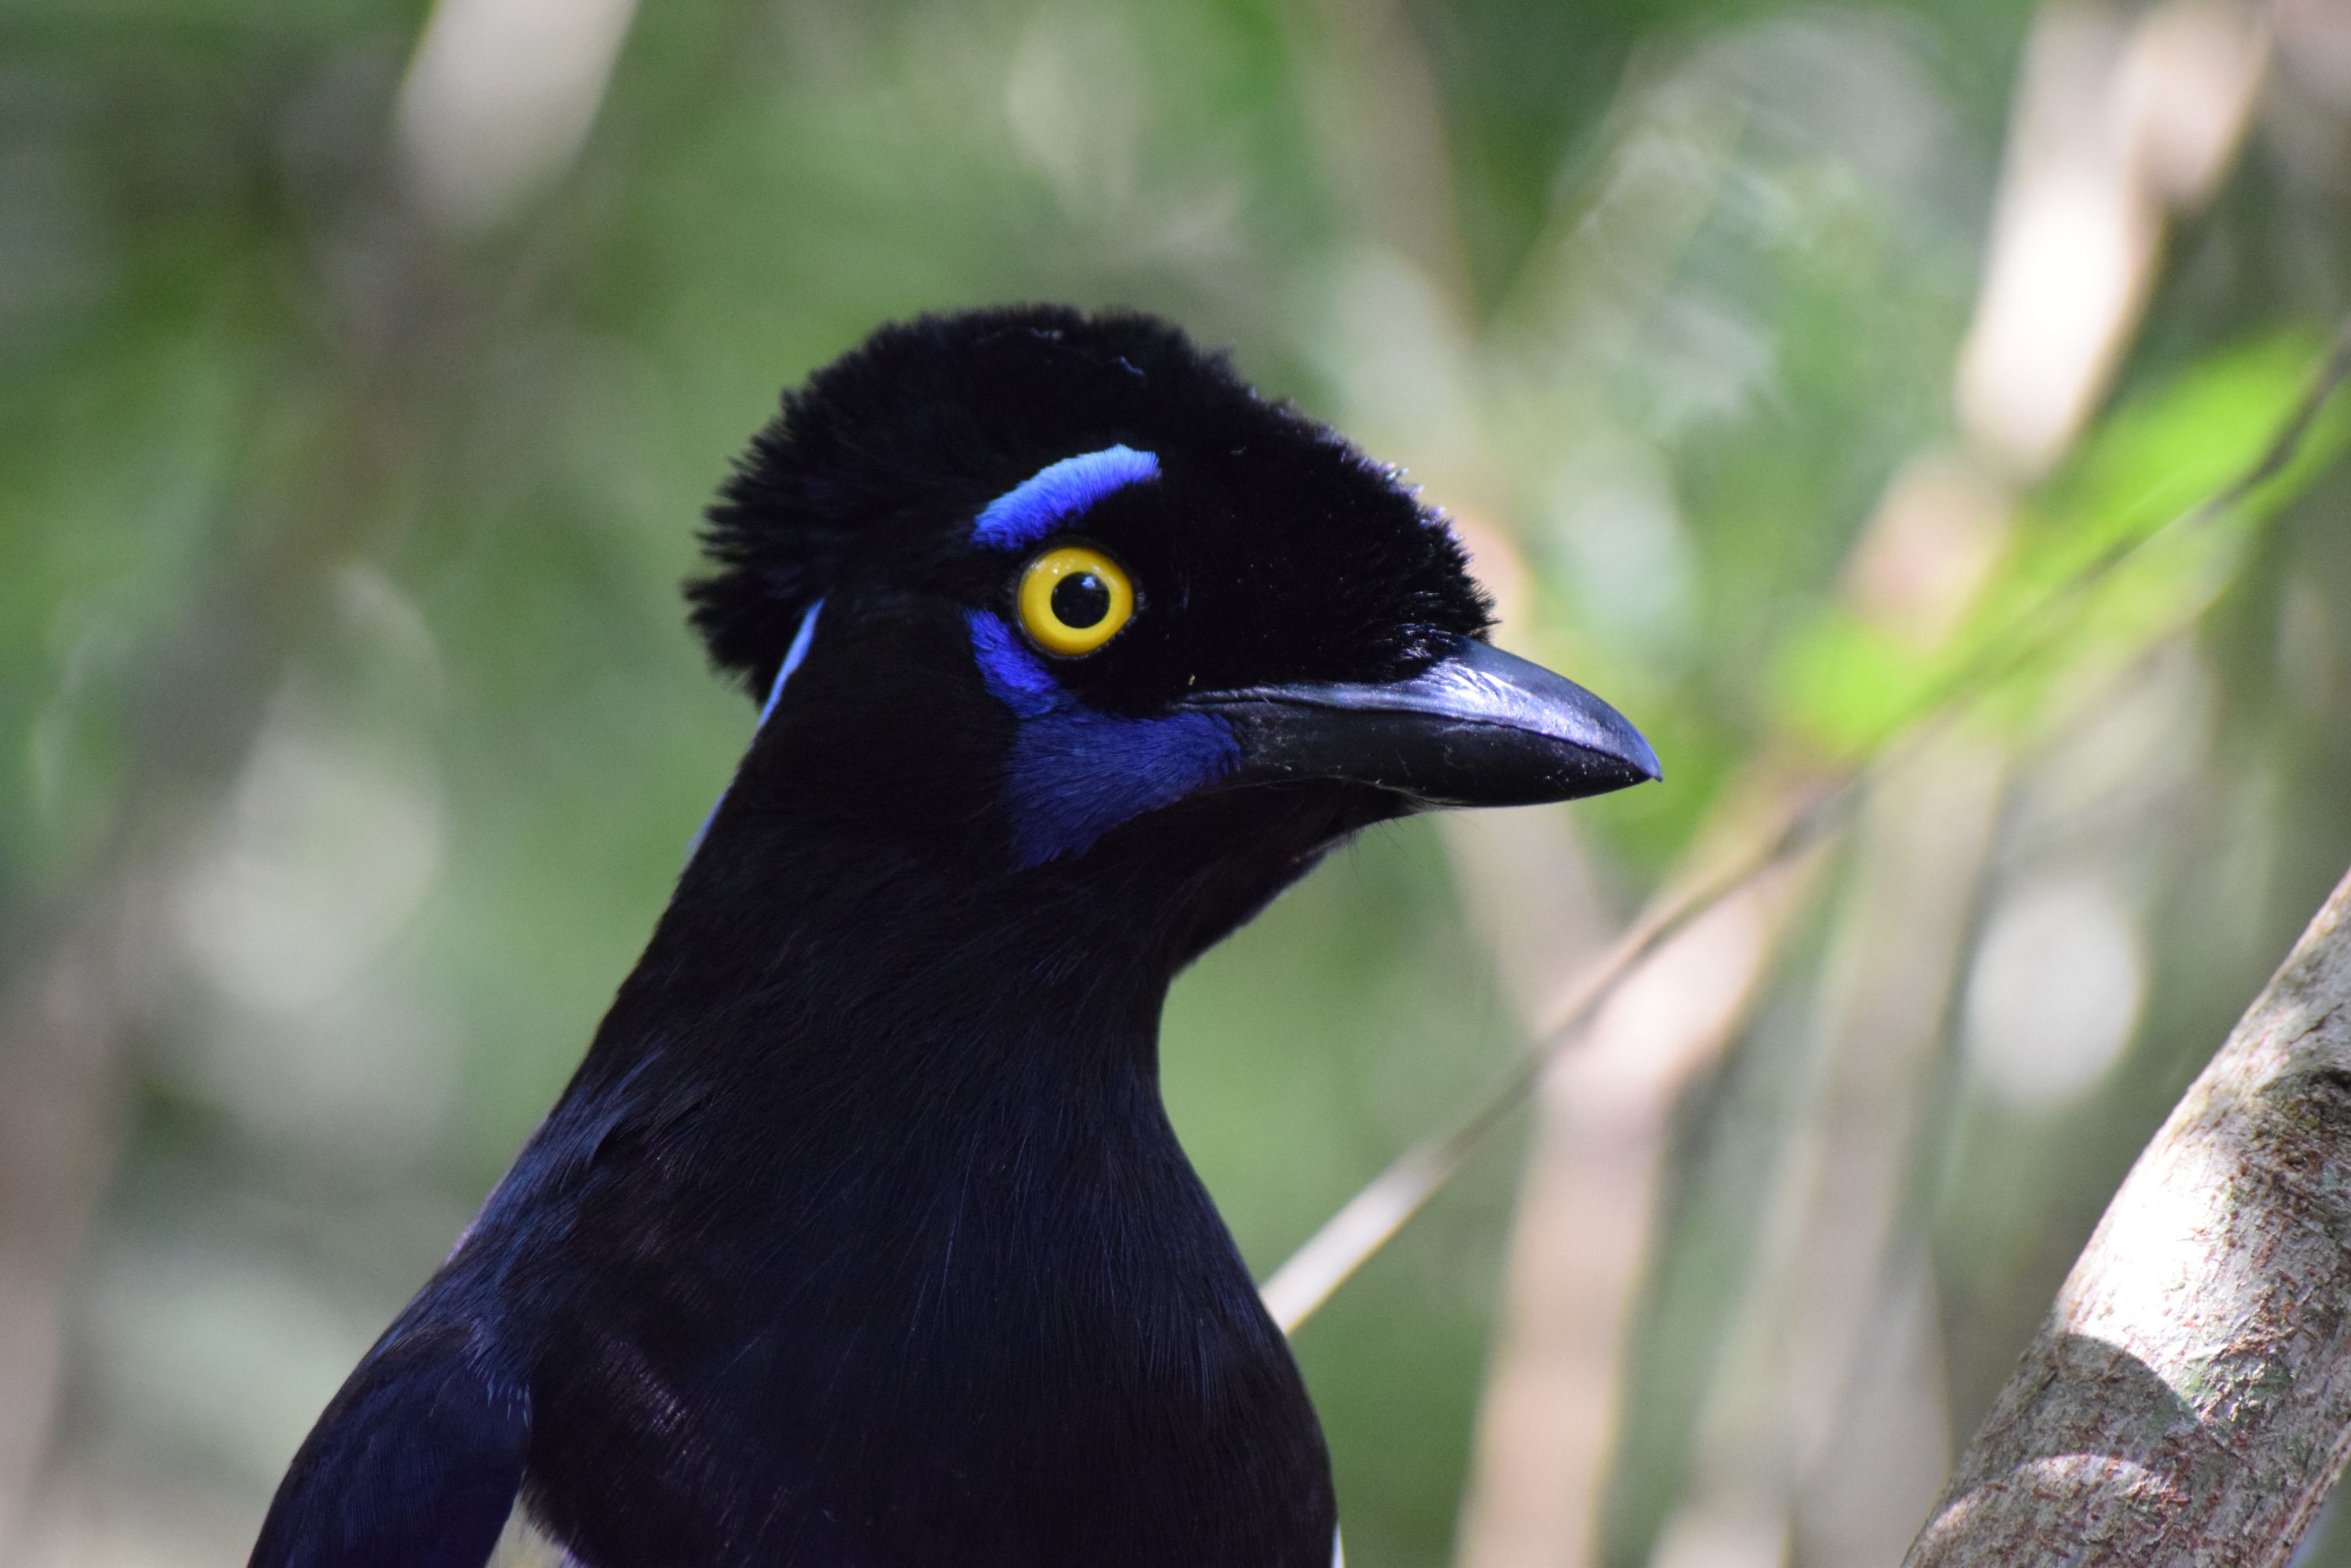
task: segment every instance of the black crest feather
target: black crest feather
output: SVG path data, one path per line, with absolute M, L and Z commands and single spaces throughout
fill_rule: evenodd
M 1389 512 L 1411 543 L 1378 577 L 1392 590 L 1431 580 L 1461 586 L 1416 621 L 1478 632 L 1488 616 L 1451 535 L 1395 485 L 1392 472 L 1371 463 L 1323 425 L 1257 393 L 1219 353 L 1203 352 L 1172 324 L 1137 313 L 1087 314 L 1061 306 L 1021 306 L 923 317 L 884 327 L 783 397 L 780 414 L 758 434 L 708 510 L 704 543 L 716 571 L 688 585 L 693 621 L 716 664 L 763 695 L 808 606 L 828 594 L 862 543 L 877 530 L 967 524 L 987 502 L 1050 462 L 1121 442 L 1154 451 L 1247 452 L 1284 467 L 1297 484 L 1348 492 L 1332 499 Z M 1388 594 L 1371 622 L 1408 608 Z

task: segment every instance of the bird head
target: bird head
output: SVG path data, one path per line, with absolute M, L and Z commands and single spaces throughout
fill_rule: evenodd
M 1490 609 L 1448 527 L 1387 469 L 1287 405 L 1266 400 L 1174 328 L 1147 318 L 1032 307 L 923 319 L 886 328 L 787 396 L 712 507 L 706 543 L 716 570 L 689 590 L 709 653 L 763 704 L 761 727 L 713 831 L 816 833 L 902 856 L 946 855 L 995 879 L 1225 874 L 1225 927 L 1353 829 L 1428 807 L 1521 804 L 1592 795 L 1659 777 L 1655 753 L 1622 716 L 1567 679 L 1489 646 Z

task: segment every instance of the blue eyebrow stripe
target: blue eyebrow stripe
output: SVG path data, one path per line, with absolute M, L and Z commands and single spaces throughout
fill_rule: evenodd
M 1099 451 L 1079 455 L 1052 463 L 990 503 L 979 514 L 971 535 L 974 544 L 993 548 L 1018 548 L 1039 541 L 1069 519 L 1120 488 L 1158 478 L 1160 469 L 1157 455 L 1118 444 Z

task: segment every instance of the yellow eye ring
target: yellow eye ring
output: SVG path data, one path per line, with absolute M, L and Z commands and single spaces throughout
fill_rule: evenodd
M 1081 546 L 1063 546 L 1039 554 L 1023 570 L 1017 594 L 1017 608 L 1025 632 L 1045 653 L 1068 657 L 1090 653 L 1110 641 L 1132 617 L 1134 602 L 1132 583 L 1123 570 L 1101 551 Z

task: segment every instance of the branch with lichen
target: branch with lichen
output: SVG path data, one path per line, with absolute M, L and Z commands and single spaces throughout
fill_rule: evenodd
M 2059 1293 L 2049 1317 L 1960 1460 L 1954 1477 L 1906 1560 L 1914 1568 L 2284 1563 L 2351 1455 L 2351 875 L 2346 875 L 2286 960 L 2135 1164 Z

